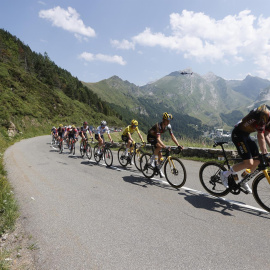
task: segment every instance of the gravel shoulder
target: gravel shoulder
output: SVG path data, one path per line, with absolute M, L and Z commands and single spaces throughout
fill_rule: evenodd
M 27 235 L 23 227 L 21 218 L 18 218 L 14 230 L 3 235 L 0 239 L 1 253 L 5 255 L 6 258 L 4 260 L 8 268 L 7 269 L 17 270 L 21 270 L 25 269 L 30 270 L 36 270 L 34 259 L 34 254 L 38 247 L 33 240 L 31 235 Z

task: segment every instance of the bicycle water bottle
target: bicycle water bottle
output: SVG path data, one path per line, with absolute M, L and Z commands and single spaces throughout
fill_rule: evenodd
M 238 175 L 237 173 L 233 173 L 232 176 L 235 182 L 237 182 L 239 180 Z
M 243 178 L 247 175 L 251 173 L 251 170 L 250 169 L 246 169 L 241 175 L 242 179 Z

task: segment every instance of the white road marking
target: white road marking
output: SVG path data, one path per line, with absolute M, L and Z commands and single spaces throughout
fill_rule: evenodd
M 269 212 L 268 212 L 263 209 L 240 203 L 233 200 L 230 200 L 223 197 L 216 197 L 208 193 L 196 190 L 183 186 L 184 187 L 180 187 L 183 189 L 195 192 L 195 193 L 203 195 L 217 199 L 225 201 L 231 204 L 239 206 L 245 208 L 250 209 L 264 213 L 269 214 Z M 151 180 L 154 180 L 162 183 L 162 184 L 170 186 L 168 182 L 160 179 L 155 178 L 151 178 Z M 128 171 L 117 167 L 111 166 L 110 168 L 114 169 L 118 171 Z M 136 173 L 134 173 L 134 174 L 142 176 L 142 174 Z M 99 165 L 108 166 L 105 164 L 101 164 Z

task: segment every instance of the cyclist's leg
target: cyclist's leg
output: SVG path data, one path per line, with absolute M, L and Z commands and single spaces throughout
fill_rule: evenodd
M 234 172 L 238 172 L 245 169 L 249 169 L 253 172 L 257 167 L 259 164 L 259 160 L 254 160 L 253 158 L 258 156 L 259 154 L 259 150 L 257 145 L 256 142 L 251 139 L 249 135 L 244 135 L 240 133 L 233 132 L 232 137 L 233 142 L 235 145 L 239 154 L 243 160 L 243 161 L 237 164 L 236 164 L 232 167 Z
M 103 145 L 103 141 L 102 137 L 104 136 L 97 134 L 95 134 L 95 138 L 98 142 L 98 145 L 97 154 L 100 154 L 100 150 L 102 145 Z
M 147 141 L 153 146 L 154 146 L 154 152 L 150 159 L 149 158 L 149 162 L 153 168 L 155 165 L 155 160 L 157 163 L 158 159 L 158 156 L 161 148 L 160 147 L 160 146 L 157 141 L 157 138 L 153 136 L 148 135 L 147 137 Z
M 129 140 L 128 136 L 123 136 L 122 134 L 122 139 L 126 144 L 125 156 L 128 156 L 128 151 L 130 147 L 131 143 L 131 140 Z

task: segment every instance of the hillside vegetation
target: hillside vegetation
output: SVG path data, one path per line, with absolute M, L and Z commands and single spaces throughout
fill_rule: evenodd
M 55 63 L 51 61 L 47 53 L 43 55 L 32 52 L 30 48 L 14 36 L 5 31 L 0 29 L 0 127 L 8 128 L 12 121 L 20 132 L 33 128 L 47 128 L 60 123 L 67 124 L 75 123 L 79 125 L 85 120 L 97 125 L 101 119 L 106 119 L 110 125 L 123 125 L 120 114 L 115 112 L 107 103 L 103 101 L 92 91 L 83 85 L 78 79 L 74 77 L 67 71 L 58 67 Z

